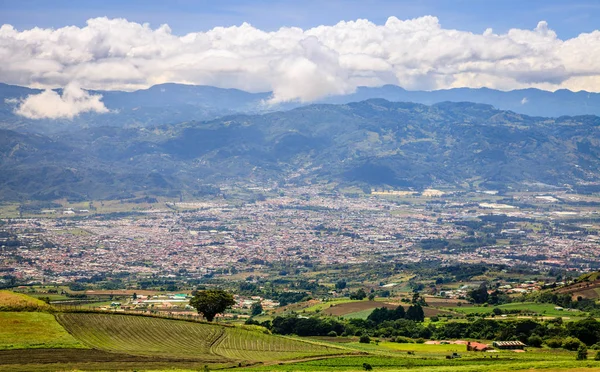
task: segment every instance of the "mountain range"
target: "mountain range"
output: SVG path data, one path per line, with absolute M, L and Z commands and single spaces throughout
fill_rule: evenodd
M 211 120 L 131 127 L 113 126 L 72 127 L 69 131 L 41 134 L 2 129 L 0 133 L 0 199 L 11 200 L 27 198 L 50 200 L 65 197 L 72 199 L 124 198 L 139 195 L 199 195 L 207 190 L 207 186 L 237 181 L 293 183 L 331 182 L 369 187 L 385 186 L 420 189 L 433 186 L 446 186 L 477 189 L 529 188 L 534 187 L 593 188 L 600 184 L 600 117 L 589 115 L 552 118 L 535 117 L 498 109 L 488 104 L 443 102 L 431 105 L 371 99 L 347 104 L 316 104 L 264 114 L 235 114 Z M 241 100 L 248 96 L 240 93 Z
M 102 114 L 90 113 L 83 114 L 72 120 L 34 120 L 15 115 L 15 108 L 19 101 L 30 95 L 39 94 L 41 90 L 3 84 L 0 84 L 0 128 L 48 134 L 71 130 L 75 127 L 84 128 L 104 126 L 129 127 L 152 126 L 190 121 L 210 120 L 239 113 L 254 114 L 288 110 L 299 107 L 309 105 L 309 103 L 293 102 L 281 103 L 273 105 L 267 103 L 272 95 L 271 92 L 251 93 L 235 89 L 225 89 L 208 86 L 201 86 L 177 84 L 163 84 L 153 86 L 147 89 L 130 92 L 114 91 L 90 91 L 90 93 L 102 95 L 102 101 L 111 112 Z M 344 104 L 378 98 L 396 102 L 411 102 L 429 105 L 442 102 L 470 102 L 487 104 L 501 110 L 508 110 L 531 116 L 554 117 L 580 115 L 600 115 L 600 93 L 574 92 L 566 90 L 551 92 L 535 89 L 501 91 L 485 88 L 477 89 L 465 88 L 431 91 L 410 91 L 394 85 L 387 85 L 380 87 L 359 87 L 353 94 L 327 97 L 315 103 Z

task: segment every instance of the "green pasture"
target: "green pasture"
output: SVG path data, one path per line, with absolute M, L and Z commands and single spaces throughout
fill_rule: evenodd
M 368 316 L 372 313 L 374 309 L 367 309 L 365 310 L 364 310 L 347 314 L 340 316 L 345 319 L 367 319 Z
M 496 371 L 520 371 L 541 369 L 545 371 L 573 370 L 600 371 L 600 361 L 576 361 L 574 352 L 561 351 L 542 349 L 535 349 L 522 353 L 506 351 L 494 353 L 466 352 L 463 345 L 398 344 L 395 350 L 391 350 L 386 343 L 363 345 L 361 349 L 369 351 L 372 355 L 339 357 L 301 362 L 293 364 L 262 366 L 250 368 L 250 370 L 265 371 L 363 371 L 363 362 L 371 365 L 374 371 L 402 371 L 407 370 L 414 371 L 463 372 Z M 454 352 L 458 352 L 460 358 L 446 359 Z M 591 351 L 588 358 L 593 359 Z M 408 354 L 409 350 L 415 354 Z
M 46 348 L 84 348 L 85 346 L 68 333 L 56 320 L 53 314 L 38 312 L 0 312 L 0 350 L 15 349 Z
M 541 316 L 579 317 L 583 317 L 588 314 L 580 311 L 555 310 L 556 305 L 544 303 L 524 302 L 522 303 L 512 303 L 495 306 L 489 306 L 485 307 L 481 306 L 469 307 L 453 307 L 448 309 L 459 313 L 468 314 L 492 314 L 494 307 L 497 307 L 502 310 L 511 311 L 519 310 L 524 313 L 535 313 Z M 511 315 L 519 315 L 517 314 L 508 314 Z

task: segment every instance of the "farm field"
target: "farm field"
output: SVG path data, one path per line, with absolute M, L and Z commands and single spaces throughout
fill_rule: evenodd
M 124 353 L 142 356 L 157 356 L 167 358 L 179 358 L 183 360 L 202 360 L 213 363 L 234 361 L 257 362 L 297 359 L 314 356 L 342 354 L 349 351 L 331 346 L 326 346 L 284 337 L 265 334 L 257 331 L 251 331 L 240 328 L 138 316 L 73 313 L 58 314 L 59 322 L 72 334 L 87 346 L 104 351 Z
M 373 312 L 374 309 L 370 308 L 370 309 L 363 310 L 342 315 L 341 317 L 345 319 L 367 319 L 369 315 Z
M 357 372 L 363 370 L 363 363 L 369 363 L 375 371 L 401 371 L 405 370 L 420 371 L 453 372 L 506 371 L 530 371 L 540 369 L 546 371 L 600 371 L 600 362 L 591 360 L 585 361 L 576 361 L 572 352 L 543 349 L 532 349 L 524 353 L 516 353 L 508 351 L 493 353 L 466 352 L 463 345 L 443 345 L 407 344 L 387 345 L 392 343 L 368 344 L 351 343 L 344 346 L 367 352 L 371 355 L 303 361 L 293 364 L 250 367 L 249 371 L 338 371 Z M 451 359 L 445 358 L 453 352 L 458 352 L 461 358 Z M 407 354 L 407 351 L 414 351 L 413 355 Z
M 559 316 L 572 318 L 573 317 L 583 317 L 587 315 L 586 313 L 578 311 L 555 310 L 556 305 L 544 303 L 522 302 L 524 303 L 511 303 L 497 306 L 499 309 L 509 311 L 519 310 L 525 312 L 536 313 L 543 316 Z M 465 307 L 450 308 L 454 311 L 465 314 L 490 314 L 493 312 L 494 306 L 489 306 L 485 307 L 472 307 L 464 308 Z
M 336 307 L 343 304 L 351 303 L 355 303 L 366 302 L 364 301 L 356 300 L 352 300 L 345 298 L 339 299 L 321 302 L 314 303 L 307 307 L 301 310 L 308 312 L 316 312 L 325 311 L 333 307 Z
M 197 371 L 202 370 L 208 364 L 212 370 L 237 366 L 233 363 L 219 364 L 208 363 L 201 361 L 184 361 L 177 359 L 170 359 L 113 353 L 90 349 L 24 349 L 22 350 L 0 350 L 0 371 L 39 372 L 74 371 L 152 371 L 166 370 L 173 371 L 175 367 L 179 371 L 184 370 Z
M 366 319 L 375 308 L 385 307 L 389 309 L 396 309 L 400 304 L 398 303 L 394 303 L 375 301 L 355 301 L 351 302 L 343 302 L 337 303 L 322 311 L 323 315 L 340 316 L 347 319 L 351 318 Z M 424 307 L 423 309 L 426 317 L 437 316 L 444 313 L 448 313 L 448 311 L 438 309 L 431 307 Z M 407 310 L 409 305 L 405 304 L 401 305 Z
M 428 306 L 433 307 L 443 308 L 464 307 L 472 307 L 473 305 L 466 300 L 453 299 L 449 299 L 436 297 L 429 297 L 425 296 L 424 298 Z
M 85 348 L 85 345 L 81 343 L 68 333 L 56 320 L 53 314 L 39 312 L 0 312 L 0 350 L 15 349 L 48 348 Z
M 600 295 L 598 291 L 597 291 L 600 287 L 600 281 L 597 276 L 591 274 L 586 277 L 584 276 L 585 280 L 559 289 L 555 290 L 555 293 L 566 294 L 570 294 L 573 298 L 577 298 L 579 296 L 590 299 L 599 299 Z
M 4 290 L 0 290 L 0 311 L 43 311 L 50 310 L 52 307 L 44 302 L 29 296 L 22 294 Z
M 573 360 L 541 361 L 532 361 L 483 359 L 426 360 L 415 358 L 365 357 L 349 357 L 345 358 L 333 358 L 302 362 L 294 364 L 277 365 L 260 367 L 250 367 L 247 371 L 284 371 L 289 372 L 320 371 L 333 371 L 356 372 L 364 371 L 363 363 L 367 363 L 372 366 L 373 370 L 393 372 L 407 370 L 421 372 L 482 372 L 515 371 L 529 372 L 540 370 L 547 372 L 567 371 L 590 372 L 596 372 L 600 371 L 599 363 L 591 361 L 577 362 Z
M 376 308 L 385 307 L 389 309 L 395 309 L 398 305 L 383 302 L 375 301 L 354 301 L 352 302 L 336 303 L 336 304 L 324 310 L 323 309 L 323 314 L 337 316 L 347 316 L 353 313 L 368 311 L 370 312 L 364 317 L 368 316 L 372 310 Z

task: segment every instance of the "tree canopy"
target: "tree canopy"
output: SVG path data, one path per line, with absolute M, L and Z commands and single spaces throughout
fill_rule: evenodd
M 191 306 L 197 309 L 198 313 L 201 313 L 208 321 L 212 321 L 217 314 L 222 313 L 228 308 L 235 304 L 233 295 L 223 290 L 216 289 L 214 290 L 206 290 L 198 292 L 190 301 Z

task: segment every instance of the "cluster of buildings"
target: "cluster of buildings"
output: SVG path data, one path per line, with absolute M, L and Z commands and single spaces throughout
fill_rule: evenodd
M 353 197 L 312 187 L 299 187 L 260 201 L 239 205 L 207 201 L 199 203 L 172 203 L 168 206 L 152 206 L 145 214 L 108 220 L 91 216 L 84 219 L 60 218 L 27 218 L 15 219 L 0 228 L 27 243 L 17 247 L 4 245 L 0 238 L 0 269 L 9 268 L 12 274 L 22 279 L 60 283 L 107 273 L 142 277 L 199 278 L 211 273 L 259 270 L 269 263 L 282 262 L 300 267 L 307 262 L 324 265 L 372 262 L 397 262 L 404 263 L 434 260 L 515 265 L 522 264 L 537 267 L 558 267 L 570 269 L 592 269 L 600 267 L 600 254 L 596 235 L 552 233 L 525 229 L 520 226 L 506 228 L 497 239 L 505 242 L 466 249 L 421 249 L 419 242 L 426 240 L 460 240 L 467 236 L 466 228 L 454 222 L 472 220 L 483 214 L 499 214 L 528 219 L 556 219 L 555 210 L 540 211 L 502 208 L 495 210 L 494 203 L 473 203 L 456 195 L 428 197 L 434 202 L 415 202 L 399 201 L 392 196 L 380 195 Z M 506 244 L 516 234 L 520 242 Z

